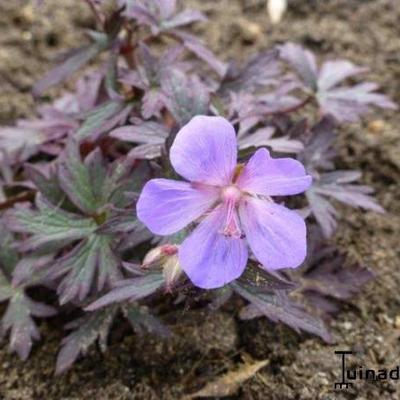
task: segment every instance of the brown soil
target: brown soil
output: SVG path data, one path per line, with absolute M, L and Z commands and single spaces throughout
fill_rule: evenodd
M 261 320 L 243 323 L 235 319 L 229 309 L 210 316 L 192 310 L 179 317 L 174 341 L 162 342 L 155 338 L 130 336 L 121 341 L 112 341 L 109 351 L 103 356 L 95 347 L 68 373 L 60 377 L 53 377 L 55 356 L 62 330 L 55 321 L 40 326 L 47 338 L 36 346 L 28 361 L 24 364 L 14 355 L 8 354 L 6 346 L 0 349 L 0 399 L 180 399 L 183 394 L 197 390 L 214 377 L 233 368 L 245 353 L 256 359 L 269 359 L 269 365 L 241 387 L 237 399 L 399 399 L 400 391 L 396 383 L 357 381 L 354 388 L 347 392 L 333 392 L 333 383 L 339 375 L 339 361 L 333 353 L 335 349 L 351 349 L 358 352 L 354 362 L 371 367 L 394 367 L 400 363 L 400 273 L 399 266 L 400 202 L 400 162 L 399 113 L 378 113 L 380 123 L 371 124 L 373 117 L 361 125 L 348 126 L 341 135 L 340 158 L 342 167 L 363 169 L 365 182 L 376 188 L 378 198 L 387 210 L 386 216 L 345 209 L 335 241 L 354 258 L 372 267 L 379 277 L 341 312 L 332 326 L 337 345 L 326 345 L 317 338 L 305 335 L 298 335 L 286 327 Z M 283 22 L 274 28 L 269 24 L 264 0 L 189 0 L 190 4 L 207 12 L 210 18 L 210 24 L 195 29 L 224 57 L 242 57 L 260 48 L 288 40 L 302 42 L 324 58 L 339 56 L 370 67 L 368 78 L 380 82 L 383 91 L 400 103 L 400 5 L 397 0 L 293 0 Z M 21 0 L 9 2 L 3 0 L 0 5 L 0 122 L 5 123 L 17 117 L 32 114 L 33 102 L 29 93 L 33 81 L 48 68 L 52 58 L 58 51 L 82 40 L 82 28 L 90 27 L 93 23 L 85 7 L 77 5 L 78 1 L 45 0 L 43 9 L 35 10 L 36 1 L 29 2 Z M 378 131 L 371 127 L 382 126 Z

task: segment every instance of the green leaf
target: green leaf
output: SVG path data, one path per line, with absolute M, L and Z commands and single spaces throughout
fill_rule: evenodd
M 98 136 L 112 129 L 121 122 L 125 121 L 133 106 L 132 104 L 128 104 L 121 100 L 110 100 L 100 105 L 88 113 L 83 123 L 76 133 L 75 138 L 79 141 L 89 139 L 96 140 Z
M 62 190 L 59 184 L 57 175 L 55 169 L 53 168 L 50 169 L 49 176 L 46 176 L 37 166 L 30 164 L 25 164 L 24 169 L 26 175 L 35 185 L 44 198 L 53 204 L 58 205 L 62 204 L 65 199 L 65 195 Z
M 10 232 L 7 230 L 5 225 L 1 221 L 0 226 L 0 267 L 6 274 L 11 275 L 18 261 L 18 254 L 16 250 L 12 246 L 14 239 Z
M 162 83 L 163 90 L 166 96 L 164 101 L 166 106 L 180 126 L 185 125 L 194 115 L 207 115 L 208 113 L 210 99 L 208 91 L 202 83 L 194 76 L 188 76 L 177 70 L 172 70 L 164 79 Z
M 108 170 L 100 150 L 98 149 L 89 154 L 83 163 L 80 156 L 79 149 L 76 143 L 72 142 L 68 145 L 66 159 L 59 165 L 59 177 L 61 185 L 63 189 L 69 198 L 78 208 L 84 212 L 92 215 L 99 211 L 103 207 L 111 203 L 117 207 L 125 206 L 128 203 L 124 192 L 131 190 L 135 180 L 128 178 L 129 169 L 126 164 L 119 162 L 113 164 Z
M 111 285 L 123 278 L 119 269 L 119 261 L 111 249 L 112 240 L 110 236 L 93 234 L 86 240 L 77 246 L 69 253 L 61 259 L 50 273 L 49 277 L 54 279 L 60 276 L 64 276 L 58 288 L 59 300 L 60 304 L 64 304 L 73 299 L 83 301 L 87 296 L 92 288 L 95 277 L 97 277 L 97 283 L 96 287 L 98 291 L 102 290 L 106 283 Z
M 4 301 L 10 298 L 13 294 L 13 290 L 7 278 L 1 270 L 0 271 L 0 302 Z
M 16 232 L 29 233 L 33 235 L 21 244 L 21 250 L 26 251 L 41 248 L 46 245 L 54 245 L 57 247 L 65 246 L 75 240 L 84 238 L 90 235 L 97 227 L 96 223 L 90 218 L 83 218 L 76 214 L 70 213 L 55 207 L 38 196 L 37 201 L 38 210 L 34 211 L 24 208 L 17 208 L 8 214 L 8 218 L 11 229 Z
M 75 142 L 71 141 L 66 148 L 66 156 L 65 161 L 59 164 L 58 173 L 60 183 L 62 188 L 72 202 L 81 210 L 90 214 L 96 212 L 100 205 L 99 199 L 96 197 L 92 187 L 93 184 L 92 179 L 93 174 L 90 174 L 89 167 L 82 162 L 79 150 L 79 146 Z M 104 173 L 102 170 L 101 174 L 103 177 Z M 96 168 L 101 169 L 96 164 Z

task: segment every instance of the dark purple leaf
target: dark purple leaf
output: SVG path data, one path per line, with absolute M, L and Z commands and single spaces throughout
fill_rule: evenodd
M 301 46 L 294 43 L 287 43 L 280 47 L 280 54 L 281 58 L 285 60 L 295 69 L 302 79 L 307 86 L 313 90 L 317 89 L 318 72 L 317 67 L 315 56 L 310 51 L 306 50 Z
M 10 349 L 18 353 L 18 354 L 22 360 L 26 360 L 29 354 L 33 344 L 33 340 L 40 340 L 40 334 L 32 316 L 43 317 L 49 317 L 55 315 L 56 311 L 53 307 L 40 303 L 35 302 L 29 298 L 20 290 L 15 290 L 13 296 L 11 297 L 6 311 L 1 322 L 0 329 L 0 337 L 4 337 L 10 330 Z
M 174 34 L 183 40 L 183 45 L 189 50 L 193 53 L 199 58 L 205 62 L 221 77 L 225 76 L 227 69 L 227 64 L 223 62 L 216 57 L 213 52 L 206 47 L 204 45 L 201 41 L 192 35 L 186 33 L 179 30 L 175 30 Z
M 127 104 L 120 100 L 111 100 L 88 112 L 85 120 L 81 126 L 76 132 L 75 137 L 79 141 L 88 139 L 95 140 L 101 135 L 126 122 L 127 119 L 132 110 L 133 106 L 132 104 Z
M 298 155 L 298 159 L 305 165 L 309 173 L 311 172 L 323 170 L 330 170 L 334 169 L 333 160 L 337 153 L 334 144 L 337 136 L 335 130 L 337 124 L 336 123 L 333 117 L 325 116 L 310 130 L 309 138 L 305 137 L 305 146 L 303 151 Z
M 12 285 L 15 287 L 24 287 L 31 286 L 35 284 L 40 284 L 47 272 L 46 267 L 53 261 L 54 255 L 40 255 L 33 254 L 29 255 L 24 255 L 19 261 L 15 267 L 13 274 Z
M 163 285 L 164 281 L 163 275 L 160 273 L 150 273 L 142 277 L 122 281 L 113 289 L 111 291 L 88 306 L 85 310 L 93 311 L 113 303 L 119 303 L 127 300 L 132 301 L 138 300 L 148 296 L 154 293 Z
M 85 354 L 90 346 L 98 340 L 101 348 L 105 352 L 107 345 L 107 339 L 117 311 L 117 307 L 109 307 L 102 310 L 87 314 L 80 318 L 70 323 L 66 327 L 66 329 L 75 329 L 68 336 L 63 339 L 62 343 L 62 347 L 57 357 L 56 370 L 56 374 L 61 374 L 71 367 L 80 354 Z
M 164 105 L 162 93 L 156 89 L 151 89 L 145 93 L 142 99 L 142 115 L 144 119 L 148 119 L 154 116 L 160 116 L 161 111 Z
M 228 286 L 227 286 L 217 289 L 212 292 L 212 300 L 209 306 L 212 311 L 215 311 L 219 309 L 230 300 L 233 294 L 233 290 Z
M 322 229 L 324 236 L 328 238 L 332 236 L 336 229 L 337 225 L 336 219 L 338 215 L 337 211 L 334 207 L 328 200 L 321 196 L 311 190 L 307 190 L 306 195 L 307 199 L 310 205 L 311 210 L 318 223 Z
M 49 72 L 40 80 L 36 83 L 33 89 L 34 96 L 39 96 L 45 92 L 48 88 L 61 82 L 68 78 L 75 72 L 108 47 L 109 43 L 107 36 L 103 34 L 97 33 L 97 40 L 91 44 L 74 50 L 70 52 L 64 61 L 55 68 Z
M 260 147 L 270 147 L 273 151 L 281 153 L 298 153 L 304 149 L 303 143 L 298 140 L 292 139 L 287 136 L 273 138 L 276 131 L 274 127 L 266 127 L 257 130 L 253 133 L 246 134 L 239 138 L 239 149 L 243 149 L 253 147 L 257 148 Z
M 138 124 L 125 126 L 117 128 L 110 133 L 110 136 L 118 139 L 124 141 L 142 144 L 163 144 L 170 133 L 168 129 L 163 125 L 159 123 L 151 121 L 145 122 L 139 122 Z
M 397 109 L 397 105 L 384 95 L 374 92 L 378 89 L 378 85 L 370 82 L 362 83 L 349 87 L 342 86 L 336 87 L 348 78 L 365 72 L 367 68 L 356 66 L 352 62 L 345 60 L 326 61 L 318 71 L 314 55 L 300 46 L 292 43 L 287 43 L 281 47 L 281 57 L 287 61 L 297 71 L 306 87 L 314 92 L 323 113 L 332 115 L 339 121 L 355 122 L 359 120 L 361 115 L 367 113 L 372 105 L 382 108 Z
M 140 335 L 145 335 L 146 333 L 155 334 L 163 338 L 170 338 L 172 334 L 169 328 L 165 325 L 157 318 L 149 313 L 146 307 L 135 305 L 128 305 L 123 308 L 123 312 L 125 316 L 128 320 L 132 327 L 135 332 Z
M 325 237 L 330 237 L 333 233 L 337 225 L 336 220 L 338 213 L 328 199 L 334 199 L 351 206 L 382 213 L 385 212 L 384 210 L 371 195 L 373 193 L 373 189 L 367 186 L 350 183 L 359 179 L 361 174 L 356 171 L 335 171 L 320 174 L 315 178 L 312 186 L 306 193 L 311 210 L 321 227 Z
M 273 84 L 276 84 L 276 79 L 280 72 L 280 69 L 278 63 L 278 50 L 270 50 L 268 51 L 264 51 L 252 57 L 246 64 L 239 68 L 231 65 L 224 78 L 219 89 L 219 93 L 223 96 L 227 96 L 231 93 L 238 93 L 242 91 L 249 93 L 253 92 L 257 89 Z
M 332 342 L 332 339 L 324 324 L 319 318 L 312 316 L 304 311 L 301 306 L 291 301 L 287 296 L 284 291 L 280 290 L 267 292 L 258 290 L 246 284 L 236 282 L 231 285 L 235 292 L 247 300 L 251 303 L 250 309 L 246 309 L 241 313 L 241 317 L 246 318 L 251 317 L 260 316 L 256 309 L 265 316 L 275 322 L 283 322 L 297 331 L 303 330 L 319 336 L 328 343 Z
M 366 72 L 368 69 L 364 67 L 360 67 L 355 65 L 351 62 L 347 60 L 337 60 L 333 61 L 328 61 L 323 64 L 318 75 L 318 91 L 327 91 L 331 89 L 339 83 L 348 78 L 358 74 Z
M 289 271 L 292 278 L 300 282 L 300 287 L 298 291 L 303 297 L 303 301 L 312 306 L 320 315 L 326 313 L 331 314 L 338 311 L 341 302 L 349 300 L 360 291 L 363 286 L 374 278 L 375 274 L 366 267 L 356 264 L 350 264 L 346 261 L 346 257 L 338 251 L 335 247 L 326 245 L 322 239 L 321 230 L 316 226 L 311 226 L 309 230 L 308 243 L 308 253 L 307 258 L 303 266 L 295 271 Z
M 209 94 L 206 88 L 196 76 L 187 76 L 179 71 L 173 71 L 167 79 L 164 79 L 163 84 L 164 99 L 165 105 L 171 113 L 180 126 L 185 125 L 194 115 L 204 115 L 208 114 L 209 102 Z
M 47 138 L 43 133 L 35 129 L 23 127 L 0 127 L 0 164 L 5 163 L 4 153 L 7 155 L 7 159 L 14 163 L 24 161 L 36 153 L 37 153 L 41 145 L 46 142 Z
M 371 106 L 373 106 L 395 110 L 398 108 L 396 104 L 391 101 L 387 96 L 375 92 L 379 87 L 374 83 L 362 83 L 349 87 L 342 87 L 323 90 L 318 90 L 317 97 L 323 112 L 334 116 L 338 121 L 357 122 L 360 118 L 360 116 L 368 112 Z
M 174 28 L 185 26 L 197 21 L 205 21 L 206 19 L 204 15 L 199 11 L 186 9 L 176 14 L 176 2 L 172 0 L 162 0 L 146 1 L 140 0 L 134 2 L 130 0 L 125 0 L 122 2 L 126 4 L 125 14 L 130 18 L 136 19 L 139 24 L 150 26 L 153 35 L 157 35 L 165 31 L 169 31 Z
M 168 29 L 166 30 L 177 28 L 188 25 L 194 22 L 205 22 L 207 19 L 203 13 L 197 10 L 187 9 L 164 21 L 162 24 L 163 29 Z

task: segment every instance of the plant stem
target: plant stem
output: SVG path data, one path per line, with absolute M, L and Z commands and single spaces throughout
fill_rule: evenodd
M 104 22 L 105 20 L 104 15 L 100 12 L 95 3 L 94 0 L 84 0 L 89 7 L 93 13 L 97 21 L 100 25 L 102 27 L 104 26 Z
M 10 198 L 0 204 L 0 210 L 4 210 L 13 207 L 16 203 L 29 201 L 33 201 L 35 195 L 35 191 L 29 191 L 25 192 Z

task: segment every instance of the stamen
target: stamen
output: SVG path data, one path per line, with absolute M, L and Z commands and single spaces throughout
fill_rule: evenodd
M 222 197 L 223 197 L 224 204 L 227 208 L 227 213 L 225 223 L 223 229 L 221 233 L 228 237 L 239 238 L 243 237 L 241 232 L 239 219 L 237 213 L 237 206 L 242 196 L 241 190 L 234 186 L 230 186 L 223 189 Z

